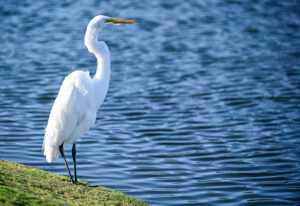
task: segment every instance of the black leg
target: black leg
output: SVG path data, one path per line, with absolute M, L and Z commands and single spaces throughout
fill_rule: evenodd
M 64 163 L 67 169 L 68 173 L 69 176 L 72 183 L 74 183 L 74 181 L 71 175 L 67 162 L 64 155 L 63 149 L 63 145 L 62 143 L 59 147 L 59 150 L 62 157 L 64 161 Z
M 74 169 L 74 173 L 75 183 L 77 183 L 77 179 L 76 164 L 76 143 L 73 143 L 72 151 L 73 163 Z

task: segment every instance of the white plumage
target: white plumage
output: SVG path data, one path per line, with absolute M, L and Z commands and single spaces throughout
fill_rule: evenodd
M 52 162 L 53 159 L 57 157 L 59 152 L 60 152 L 65 162 L 71 181 L 74 183 L 63 153 L 63 146 L 69 142 L 73 142 L 73 151 L 72 149 L 75 177 L 75 182 L 77 182 L 76 171 L 76 163 L 75 156 L 76 152 L 75 147 L 76 140 L 82 136 L 94 123 L 96 119 L 96 114 L 106 95 L 108 89 L 110 77 L 110 57 L 109 50 L 105 42 L 97 40 L 99 33 L 105 25 L 112 23 L 137 23 L 134 21 L 129 20 L 113 19 L 100 15 L 93 18 L 88 25 L 87 28 L 84 42 L 89 51 L 96 56 L 98 65 L 96 73 L 93 78 L 90 77 L 89 72 L 75 71 L 68 75 L 63 82 L 61 86 L 58 94 L 52 107 L 45 132 L 43 147 L 44 154 L 48 162 Z
M 88 72 L 76 71 L 66 77 L 61 87 L 58 95 L 53 105 L 45 132 L 44 145 L 44 154 L 48 162 L 52 162 L 53 158 L 56 158 L 58 154 L 58 147 L 63 143 L 65 144 L 70 142 L 74 142 L 86 132 L 92 125 L 95 121 L 97 109 L 93 100 L 93 87 L 91 78 Z

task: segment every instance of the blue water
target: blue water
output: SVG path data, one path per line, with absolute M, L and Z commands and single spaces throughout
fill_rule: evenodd
M 72 1 L 0 1 L 0 158 L 18 162 L 63 175 L 67 175 L 62 159 L 57 159 L 51 164 L 47 163 L 41 151 L 44 130 L 53 101 L 65 76 L 76 69 L 95 71 L 96 59 L 88 52 L 83 43 L 86 25 L 93 16 L 103 14 L 113 17 L 139 20 L 139 24 L 106 27 L 100 38 L 108 44 L 111 54 L 111 83 L 107 97 L 98 114 L 95 126 L 77 142 L 79 179 L 125 192 L 153 205 L 300 205 L 300 157 L 300 3 L 296 0 L 281 1 L 273 0 L 209 0 L 135 1 L 131 0 L 99 1 L 86 0 Z M 71 146 L 64 150 L 71 164 Z

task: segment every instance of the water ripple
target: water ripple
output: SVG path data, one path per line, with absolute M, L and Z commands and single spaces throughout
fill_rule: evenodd
M 138 2 L 117 0 L 112 2 L 98 1 L 59 2 L 55 1 L 26 2 L 12 1 L 0 3 L 0 31 L 2 36 L 0 43 L 0 158 L 19 162 L 60 174 L 68 175 L 60 158 L 51 164 L 47 163 L 41 151 L 43 135 L 50 109 L 61 83 L 66 75 L 76 69 L 90 70 L 94 74 L 97 60 L 84 48 L 83 40 L 86 25 L 91 17 L 100 13 L 120 18 L 137 19 L 140 23 L 134 26 L 107 27 L 101 34 L 101 38 L 106 41 L 110 49 L 112 66 L 110 88 L 106 99 L 98 114 L 95 126 L 77 142 L 78 177 L 93 184 L 103 185 L 132 195 L 154 205 L 299 205 L 299 139 L 300 69 L 299 58 L 300 38 L 299 3 L 295 1 L 260 0 L 256 1 L 158 1 Z M 66 147 L 66 157 L 71 162 L 71 145 Z

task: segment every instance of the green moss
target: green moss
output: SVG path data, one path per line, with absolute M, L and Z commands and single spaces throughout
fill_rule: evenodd
M 47 197 L 68 205 L 129 205 L 147 205 L 147 204 L 130 196 L 124 194 L 104 187 L 95 187 L 83 182 L 79 185 L 74 185 L 70 183 L 69 178 L 27 166 L 3 160 L 0 159 L 0 179 L 17 185 L 30 191 Z M 0 204 L 15 205 L 55 205 L 55 203 L 39 198 L 39 197 L 17 188 L 9 186 L 0 181 Z
M 34 195 L 28 193 L 24 191 L 14 187 L 10 187 L 6 185 L 2 182 L 0 182 L 0 205 L 13 205 L 11 206 L 18 205 L 56 205 L 56 204 L 49 201 L 46 201 Z

